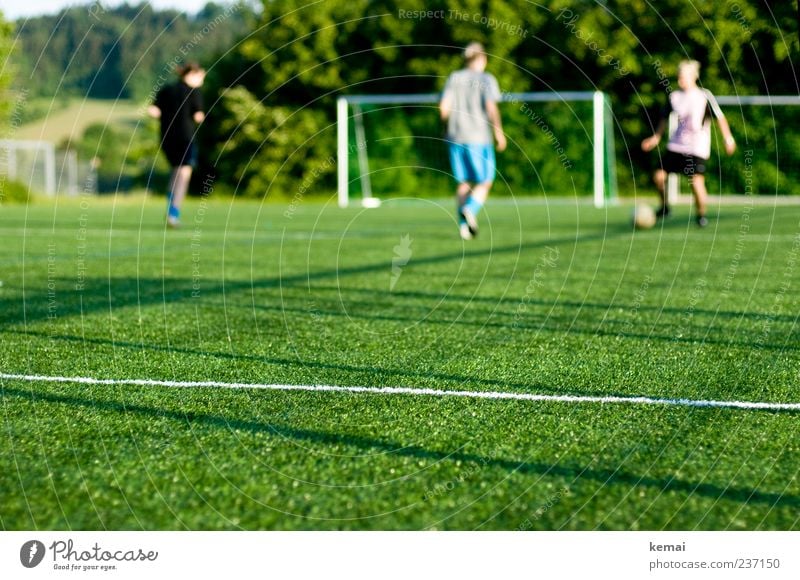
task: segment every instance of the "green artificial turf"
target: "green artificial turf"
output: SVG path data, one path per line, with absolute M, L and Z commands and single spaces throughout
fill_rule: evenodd
M 0 373 L 97 378 L 402 387 L 525 393 L 799 402 L 800 207 L 728 206 L 713 209 L 710 227 L 700 231 L 680 206 L 668 222 L 649 231 L 632 231 L 630 206 L 597 210 L 583 204 L 488 202 L 478 239 L 465 243 L 458 238 L 451 202 L 390 202 L 373 211 L 298 200 L 293 206 L 219 200 L 189 202 L 180 231 L 164 230 L 162 200 L 86 198 L 1 209 Z M 0 528 L 7 529 L 797 529 L 800 494 L 797 412 L 364 394 L 78 384 L 0 380 Z

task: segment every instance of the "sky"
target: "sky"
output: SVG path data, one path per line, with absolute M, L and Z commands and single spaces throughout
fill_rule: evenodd
M 0 0 L 0 8 L 6 20 L 12 20 L 45 14 L 55 14 L 62 8 L 72 5 L 83 5 L 92 4 L 92 0 Z M 149 0 L 153 6 L 159 8 L 173 8 L 189 12 L 196 12 L 204 6 L 208 0 Z M 104 0 L 100 3 L 106 7 L 122 4 L 124 0 Z M 139 4 L 139 0 L 129 0 L 129 4 Z

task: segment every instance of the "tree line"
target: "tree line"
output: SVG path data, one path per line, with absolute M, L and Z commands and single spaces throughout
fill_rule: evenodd
M 716 94 L 798 94 L 798 81 L 793 61 L 799 51 L 795 3 L 746 0 L 711 2 L 624 0 L 542 0 L 535 3 L 518 0 L 330 0 L 312 4 L 303 0 L 263 1 L 257 24 L 243 40 L 215 66 L 207 87 L 216 106 L 212 114 L 214 132 L 205 134 L 205 147 L 218 169 L 243 195 L 288 194 L 322 168 L 335 148 L 335 98 L 342 93 L 421 93 L 441 91 L 448 73 L 461 66 L 461 49 L 471 40 L 483 41 L 491 56 L 489 68 L 505 91 L 544 91 L 603 90 L 611 96 L 617 137 L 618 172 L 623 191 L 649 185 L 649 174 L 656 160 L 640 152 L 639 141 L 652 132 L 669 87 L 676 88 L 677 62 L 688 57 L 702 62 L 701 84 Z M 745 148 L 757 150 L 749 162 L 762 177 L 758 192 L 790 191 L 800 176 L 800 159 L 787 123 L 800 109 L 727 111 L 742 148 L 735 159 L 722 160 L 729 184 L 710 175 L 711 187 L 743 192 L 740 157 Z M 541 133 L 533 130 L 531 120 L 513 112 L 506 132 L 529 135 L 527 152 L 506 152 L 497 163 L 518 191 L 541 192 L 523 166 L 532 164 L 537 175 L 551 175 L 553 184 L 564 182 L 565 170 Z M 405 134 L 440 135 L 435 110 L 430 115 L 365 111 L 368 145 Z M 585 159 L 591 113 L 540 108 L 572 159 Z M 391 151 L 385 152 L 385 166 L 433 163 L 447 169 L 441 154 L 431 163 L 430 140 L 396 141 Z M 423 188 L 419 171 L 398 175 L 385 173 L 386 182 L 398 193 L 424 192 L 441 195 L 439 186 Z M 334 168 L 328 166 L 325 177 L 313 176 L 320 187 L 334 188 Z M 570 174 L 582 180 L 583 170 Z
M 247 3 L 219 4 L 210 2 L 195 15 L 173 10 L 156 10 L 149 3 L 127 4 L 107 8 L 96 2 L 67 8 L 56 14 L 18 20 L 15 24 L 13 63 L 15 69 L 15 85 L 27 90 L 29 97 L 71 97 L 114 99 L 146 99 L 158 78 L 177 60 L 213 61 L 232 46 L 255 21 L 255 13 Z
M 490 54 L 489 70 L 496 76 L 502 89 L 510 92 L 600 90 L 610 94 L 615 115 L 619 179 L 623 192 L 648 185 L 655 158 L 641 153 L 638 143 L 653 130 L 667 90 L 674 87 L 677 63 L 687 57 L 702 63 L 701 85 L 717 94 L 799 94 L 794 62 L 798 53 L 797 17 L 795 3 L 760 0 L 723 0 L 716 2 L 625 0 L 384 0 L 262 0 L 258 8 L 235 11 L 189 51 L 209 70 L 205 91 L 209 114 L 200 138 L 204 165 L 212 172 L 239 195 L 294 197 L 301 184 L 313 183 L 308 194 L 335 189 L 335 170 L 329 160 L 336 148 L 335 101 L 340 94 L 440 92 L 449 73 L 461 65 L 461 50 L 470 40 L 482 41 Z M 17 82 L 48 96 L 60 91 L 97 97 L 145 99 L 169 62 L 228 7 L 211 3 L 195 17 L 172 11 L 156 11 L 145 4 L 108 9 L 94 15 L 88 7 L 71 8 L 57 15 L 17 23 L 17 43 L 22 46 Z M 507 189 L 536 194 L 557 191 L 546 183 L 562 184 L 576 178 L 580 192 L 590 192 L 580 163 L 590 156 L 590 109 L 531 105 L 541 122 L 533 123 L 530 116 L 511 109 L 506 132 L 519 136 L 525 150 L 507 151 L 498 161 L 500 172 L 507 176 Z M 741 149 L 734 159 L 712 159 L 709 190 L 743 191 L 743 152 L 749 151 L 748 166 L 760 181 L 748 189 L 757 193 L 794 192 L 800 177 L 800 142 L 791 132 L 800 109 L 726 109 Z M 441 195 L 450 190 L 446 180 L 429 180 L 426 172 L 393 173 L 391 168 L 417 164 L 447 171 L 443 148 L 434 143 L 442 133 L 435 111 L 365 111 L 366 134 L 379 185 L 399 194 Z M 576 163 L 567 168 L 550 145 L 554 134 L 564 154 Z M 393 146 L 381 150 L 379 144 L 393 138 Z M 411 134 L 426 139 L 398 139 Z

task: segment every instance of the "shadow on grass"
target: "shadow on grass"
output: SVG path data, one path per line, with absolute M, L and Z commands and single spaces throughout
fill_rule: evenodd
M 532 297 L 525 297 L 525 303 L 548 308 L 556 307 L 595 310 L 606 312 L 615 309 L 620 309 L 629 312 L 635 311 L 672 314 L 685 317 L 688 307 L 681 308 L 664 306 L 652 306 L 641 304 L 634 305 L 615 302 L 610 304 L 586 301 L 555 300 L 543 300 Z M 442 294 L 434 292 L 392 290 L 391 297 L 418 299 L 449 300 L 447 301 L 473 302 L 512 306 L 517 307 L 520 303 L 523 297 L 515 297 L 477 296 L 453 293 Z M 694 306 L 691 311 L 693 314 L 729 318 L 744 318 L 757 321 L 762 320 L 769 320 L 785 322 L 796 322 L 799 316 L 729 310 L 714 310 L 701 308 Z M 356 293 L 374 296 L 378 294 L 374 289 L 339 286 L 315 285 L 309 289 L 314 292 L 319 291 L 325 291 L 345 294 Z
M 23 334 L 38 336 L 52 340 L 56 340 L 110 347 L 138 349 L 143 351 L 160 352 L 236 361 L 243 361 L 271 365 L 364 374 L 374 376 L 373 383 L 380 384 L 384 382 L 385 377 L 397 377 L 405 379 L 434 379 L 462 387 L 466 385 L 479 385 L 492 388 L 513 389 L 523 392 L 534 390 L 541 393 L 564 394 L 564 390 L 536 383 L 523 383 L 494 379 L 479 378 L 474 376 L 411 370 L 369 366 L 360 366 L 303 360 L 194 349 L 182 347 L 95 338 L 88 338 L 72 335 L 58 335 L 34 331 L 28 331 Z M 597 392 L 584 391 L 579 389 L 570 389 L 569 393 L 576 395 L 597 395 Z M 630 393 L 613 393 L 603 392 L 604 395 L 630 396 Z
M 48 280 L 42 278 L 40 287 L 35 291 L 35 281 L 27 281 L 25 300 L 15 297 L 0 298 L 0 324 L 12 324 L 29 323 L 49 318 L 54 314 L 59 317 L 90 314 L 99 311 L 111 312 L 116 308 L 177 303 L 191 299 L 194 281 L 190 278 L 146 278 L 110 277 L 106 279 L 90 278 L 82 281 L 82 289 L 76 289 L 75 279 L 57 279 L 58 283 L 69 288 L 48 288 Z M 227 295 L 238 292 L 274 288 L 317 280 L 334 279 L 353 275 L 391 271 L 392 261 L 390 256 L 388 260 L 363 265 L 306 272 L 292 275 L 246 280 L 239 280 L 202 285 L 202 295 Z M 575 236 L 448 253 L 414 259 L 414 266 L 442 264 L 452 261 L 515 253 L 542 247 L 598 241 L 631 231 L 627 227 L 580 236 Z
M 585 328 L 577 326 L 578 317 L 571 317 L 560 325 L 551 313 L 541 319 L 541 324 L 532 323 L 530 314 L 525 316 L 525 321 L 494 322 L 489 319 L 496 314 L 510 315 L 507 313 L 489 312 L 483 320 L 465 320 L 461 311 L 454 318 L 438 319 L 428 314 L 422 317 L 382 314 L 360 314 L 349 311 L 323 310 L 316 308 L 314 312 L 316 316 L 340 317 L 350 320 L 376 321 L 405 323 L 411 325 L 424 323 L 447 326 L 460 326 L 473 327 L 477 330 L 488 328 L 519 332 L 532 331 L 560 335 L 578 335 L 578 336 L 634 339 L 667 343 L 695 345 L 713 345 L 783 351 L 800 350 L 800 344 L 796 342 L 792 336 L 787 336 L 785 343 L 775 343 L 740 341 L 733 339 L 707 337 L 708 327 L 689 327 L 681 329 L 683 334 L 694 328 L 705 331 L 705 335 L 687 335 L 635 332 L 630 330 L 644 325 L 629 325 L 630 320 L 616 321 L 604 317 L 601 325 Z M 289 307 L 284 305 L 276 306 L 251 305 L 247 308 L 254 310 L 291 313 L 309 315 L 308 309 Z M 664 328 L 665 324 L 650 322 L 648 326 Z M 548 308 L 553 308 L 562 304 L 545 304 Z M 580 311 L 581 304 L 577 304 L 572 307 Z M 616 304 L 613 308 L 626 308 Z
M 0 391 L 0 395 L 35 402 L 43 402 L 140 416 L 146 419 L 155 417 L 173 420 L 183 424 L 270 434 L 298 441 L 327 445 L 343 445 L 403 457 L 409 457 L 441 462 L 461 461 L 490 466 L 512 473 L 539 476 L 554 476 L 576 481 L 584 479 L 607 485 L 621 484 L 632 488 L 645 487 L 661 491 L 695 495 L 715 500 L 723 499 L 744 504 L 754 503 L 771 507 L 790 508 L 800 507 L 800 497 L 755 489 L 702 482 L 685 481 L 674 477 L 663 478 L 643 476 L 614 469 L 594 469 L 573 465 L 532 462 L 488 457 L 474 453 L 432 450 L 416 445 L 406 446 L 382 439 L 297 428 L 286 425 L 225 417 L 217 415 L 163 409 L 137 404 L 129 404 L 113 401 L 103 401 L 3 387 Z
M 58 280 L 63 284 L 72 284 L 73 288 L 66 291 L 59 289 L 51 295 L 45 287 L 35 293 L 28 288 L 25 301 L 12 297 L 0 298 L 0 325 L 28 324 L 47 319 L 53 314 L 59 318 L 77 315 L 82 316 L 104 311 L 112 315 L 115 309 L 186 303 L 192 299 L 193 280 L 188 278 L 112 278 L 105 279 L 87 279 L 82 290 L 74 289 L 74 281 Z M 566 329 L 559 326 L 551 328 L 525 321 L 497 322 L 490 321 L 440 320 L 425 318 L 425 323 L 473 325 L 509 330 L 513 329 L 568 333 L 591 336 L 626 337 L 638 339 L 694 344 L 700 343 L 774 350 L 797 350 L 800 346 L 793 343 L 761 343 L 713 338 L 624 331 L 601 327 L 577 328 L 572 319 Z M 202 285 L 202 296 L 229 296 L 233 294 L 274 288 L 306 286 L 313 282 L 367 273 L 391 271 L 391 261 L 344 268 L 335 268 L 285 276 Z M 499 254 L 518 253 L 544 247 L 604 240 L 610 237 L 631 234 L 628 226 L 620 226 L 615 229 L 582 236 L 577 236 L 443 254 L 415 259 L 412 267 Z M 579 311 L 584 308 L 598 310 L 618 309 L 667 312 L 671 314 L 686 314 L 683 309 L 617 304 L 610 305 L 582 302 L 552 302 L 526 297 L 526 303 L 546 307 L 568 307 Z M 416 292 L 393 292 L 392 297 L 461 301 L 519 305 L 522 299 L 479 297 L 451 294 Z M 355 314 L 329 310 L 318 314 L 394 322 L 420 322 L 419 318 L 386 314 Z M 774 319 L 762 314 L 717 311 L 694 308 L 693 315 L 724 316 L 729 317 L 740 316 L 755 320 Z M 306 312 L 281 306 L 252 306 L 259 310 Z M 363 289 L 345 288 L 346 292 L 376 292 Z M 781 320 L 795 321 L 795 317 L 776 315 Z M 629 321 L 624 321 L 619 325 L 624 327 Z

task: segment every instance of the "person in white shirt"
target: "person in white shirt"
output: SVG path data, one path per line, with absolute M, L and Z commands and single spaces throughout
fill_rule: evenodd
M 711 116 L 715 117 L 723 136 L 726 153 L 732 156 L 737 146 L 731 133 L 729 125 L 716 100 L 710 92 L 697 86 L 700 64 L 693 60 L 680 61 L 678 69 L 678 83 L 680 90 L 669 93 L 668 104 L 664 109 L 658 126 L 654 134 L 643 141 L 641 145 L 643 150 L 649 152 L 658 147 L 667 125 L 667 121 L 671 113 L 676 112 L 678 119 L 678 126 L 667 145 L 667 151 L 661 160 L 661 168 L 655 172 L 654 180 L 661 196 L 662 205 L 656 214 L 659 218 L 668 217 L 670 210 L 666 193 L 667 173 L 682 173 L 690 178 L 695 201 L 697 225 L 704 227 L 709 223 L 706 216 L 707 194 L 704 175 L 711 150 Z

